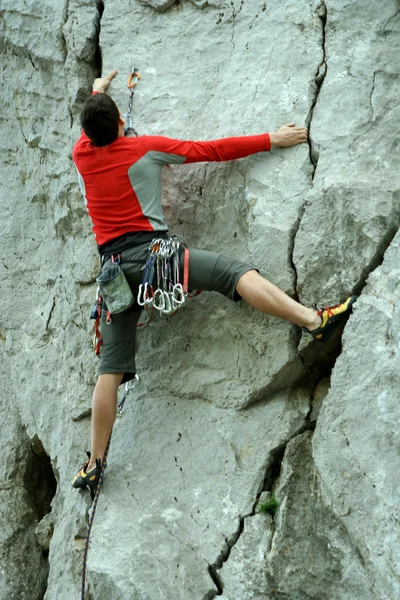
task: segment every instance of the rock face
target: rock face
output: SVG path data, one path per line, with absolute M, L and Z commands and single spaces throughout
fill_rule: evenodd
M 138 132 L 190 139 L 204 139 L 269 131 L 291 121 L 310 128 L 309 144 L 229 163 L 165 167 L 163 207 L 170 227 L 190 244 L 252 261 L 267 277 L 304 304 L 336 302 L 352 292 L 361 295 L 349 323 L 324 344 L 302 339 L 296 327 L 204 292 L 172 320 L 157 320 L 137 333 L 139 381 L 115 427 L 106 477 L 95 519 L 88 561 L 89 594 L 96 600 L 295 600 L 394 600 L 400 596 L 400 540 L 398 536 L 400 340 L 400 179 L 397 166 L 400 28 L 397 1 L 270 0 L 167 0 L 35 2 L 3 0 L 0 22 L 2 113 L 0 147 L 2 161 L 0 262 L 2 313 L 0 323 L 1 383 L 0 550 L 0 599 L 67 600 L 79 597 L 81 559 L 90 499 L 72 489 L 71 480 L 89 445 L 90 404 L 96 366 L 88 317 L 94 297 L 99 262 L 70 154 L 79 133 L 79 112 L 95 76 L 119 69 L 110 91 L 124 113 L 128 103 L 126 80 L 133 66 L 142 74 L 134 99 L 134 121 Z M 275 510 L 266 508 L 271 498 L 278 502 Z

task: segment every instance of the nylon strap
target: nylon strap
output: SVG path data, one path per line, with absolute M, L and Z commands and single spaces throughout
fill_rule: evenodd
M 184 253 L 184 269 L 183 286 L 182 286 L 184 294 L 188 294 L 189 276 L 189 249 L 185 246 Z

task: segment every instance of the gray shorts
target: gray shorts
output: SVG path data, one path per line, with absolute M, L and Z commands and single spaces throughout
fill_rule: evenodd
M 135 360 L 135 342 L 136 328 L 141 312 L 141 308 L 136 302 L 131 308 L 123 312 L 112 316 L 112 322 L 107 326 L 105 310 L 102 312 L 100 328 L 103 338 L 98 375 L 109 373 L 125 373 L 122 383 L 128 381 L 134 377 L 136 371 Z M 194 249 L 189 249 L 189 290 L 217 291 L 233 301 L 241 300 L 236 290 L 237 283 L 243 274 L 256 268 L 251 265 L 214 252 Z M 148 255 L 149 243 L 145 243 L 123 251 L 121 255 L 121 266 L 134 294 L 137 298 L 138 288 L 142 280 L 144 264 Z M 107 264 L 112 259 L 107 259 L 103 266 Z M 183 269 L 183 260 L 180 265 Z

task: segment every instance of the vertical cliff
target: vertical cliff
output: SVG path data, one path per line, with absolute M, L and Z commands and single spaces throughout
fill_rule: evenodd
M 94 526 L 88 564 L 91 597 L 95 600 L 295 600 L 394 600 L 400 593 L 398 514 L 400 351 L 400 181 L 398 165 L 400 19 L 396 0 L 350 2 L 346 0 L 113 0 L 99 1 L 3 0 L 0 16 L 2 114 L 0 148 L 3 169 L 0 184 L 1 362 L 0 599 L 67 600 L 79 597 L 81 560 L 90 498 L 71 488 L 71 481 L 88 448 L 91 398 L 97 360 L 92 352 L 90 312 L 100 264 L 70 154 L 79 133 L 79 112 L 96 76 L 119 69 L 109 91 L 124 114 L 128 103 L 127 77 L 134 65 L 142 75 L 134 100 L 134 121 L 139 134 L 157 134 L 186 139 L 204 139 L 269 131 L 291 121 L 310 128 L 310 144 L 229 163 L 165 167 L 163 207 L 171 229 L 191 244 L 255 262 L 266 277 L 303 303 L 331 304 L 354 292 L 361 296 L 347 325 L 324 344 L 302 338 L 298 328 L 208 292 L 193 300 L 173 319 L 156 319 L 138 333 L 138 373 L 141 378 L 115 427 L 107 471 Z M 277 509 L 265 512 L 271 495 L 277 500 Z

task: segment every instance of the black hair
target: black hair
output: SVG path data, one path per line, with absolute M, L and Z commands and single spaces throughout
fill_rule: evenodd
M 99 93 L 89 97 L 85 102 L 82 108 L 80 118 L 81 125 L 85 133 L 96 146 L 105 146 L 110 144 L 118 138 L 119 124 L 119 110 L 112 98 L 104 93 Z

